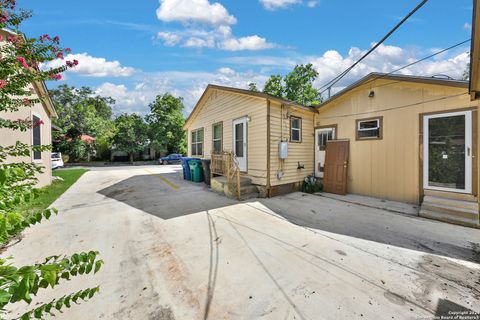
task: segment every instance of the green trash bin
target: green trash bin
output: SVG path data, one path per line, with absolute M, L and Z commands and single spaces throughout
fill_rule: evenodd
M 191 181 L 196 182 L 203 182 L 204 180 L 203 169 L 201 160 L 189 160 L 188 163 L 190 170 Z

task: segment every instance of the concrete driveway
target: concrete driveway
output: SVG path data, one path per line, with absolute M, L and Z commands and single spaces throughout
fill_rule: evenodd
M 99 284 L 102 293 L 89 302 L 74 306 L 58 318 L 68 319 L 368 319 L 431 319 L 451 311 L 480 312 L 480 231 L 342 202 L 317 196 L 298 193 L 271 199 L 261 199 L 240 203 L 216 194 L 201 185 L 182 181 L 180 166 L 92 168 L 54 204 L 62 213 L 50 221 L 29 229 L 21 242 L 11 247 L 3 256 L 13 255 L 17 264 L 33 263 L 48 255 L 94 249 L 101 252 L 105 265 L 97 275 L 76 278 L 60 285 L 54 296 L 50 291 L 43 291 L 38 301 L 46 301 L 63 294 Z M 18 305 L 14 313 L 25 309 L 25 305 Z

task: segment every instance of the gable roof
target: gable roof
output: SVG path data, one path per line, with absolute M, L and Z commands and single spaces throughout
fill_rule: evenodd
M 217 85 L 209 84 L 186 120 L 183 128 L 186 129 L 190 124 L 201 109 L 205 101 L 209 97 L 208 93 L 214 90 L 224 91 L 236 94 L 259 98 L 274 101 L 282 104 L 291 106 L 308 111 L 312 112 L 316 112 L 315 108 L 301 105 L 293 101 L 282 99 L 266 93 L 244 89 L 223 86 Z
M 57 114 L 55 110 L 54 105 L 52 101 L 49 93 L 44 81 L 42 80 L 35 80 L 32 84 L 36 92 L 39 97 L 45 97 L 41 101 L 42 105 L 50 116 L 51 117 L 57 117 Z M 9 36 L 15 36 L 19 34 L 7 29 L 3 28 L 0 31 L 0 35 Z M 25 40 L 26 38 L 23 33 L 19 35 Z
M 439 78 L 405 75 L 378 73 L 375 72 L 368 75 L 335 94 L 329 99 L 316 106 L 317 109 L 322 107 L 330 103 L 339 98 L 345 94 L 361 86 L 367 84 L 376 80 L 382 80 L 380 79 L 391 80 L 397 82 L 410 82 L 428 84 L 449 86 L 463 88 L 468 88 L 468 81 Z
M 478 5 L 478 0 L 475 0 L 474 2 L 472 24 L 472 29 L 470 63 L 470 80 L 469 89 L 471 96 L 472 100 L 480 99 L 480 39 L 477 37 L 480 37 L 480 5 Z

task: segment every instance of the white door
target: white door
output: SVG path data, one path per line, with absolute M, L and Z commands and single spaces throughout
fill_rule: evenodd
M 315 176 L 319 178 L 323 178 L 324 174 L 325 156 L 326 145 L 327 141 L 336 139 L 336 135 L 335 128 L 331 127 L 332 128 L 320 128 L 315 130 Z
M 472 114 L 470 110 L 464 112 L 456 112 L 424 116 L 423 126 L 424 134 L 424 170 L 423 177 L 425 189 L 429 189 L 452 192 L 465 193 L 472 193 Z
M 233 148 L 237 163 L 239 167 L 240 171 L 247 172 L 247 118 L 241 118 L 233 121 Z

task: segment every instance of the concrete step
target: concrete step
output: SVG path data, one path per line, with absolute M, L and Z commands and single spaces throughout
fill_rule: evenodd
M 478 212 L 479 207 L 478 202 L 466 201 L 447 198 L 438 197 L 434 196 L 424 196 L 423 203 L 436 204 L 443 206 L 448 206 L 465 209 L 472 210 Z
M 258 188 L 257 187 L 253 185 L 248 185 L 250 186 L 242 186 L 240 189 L 240 194 L 241 194 L 240 198 L 241 200 L 245 200 L 254 198 L 258 198 L 259 194 Z
M 456 207 L 452 206 L 436 204 L 437 203 L 429 203 L 423 202 L 425 203 L 422 203 L 421 209 L 436 212 L 438 212 L 451 215 L 452 216 L 465 218 L 470 219 L 478 219 L 479 215 L 478 210 L 473 210 Z
M 419 215 L 422 217 L 451 223 L 471 227 L 480 228 L 480 224 L 479 221 L 478 216 L 474 219 L 459 216 L 455 216 L 451 214 L 436 211 L 432 211 L 422 208 L 420 211 Z
M 240 185 L 242 186 L 246 186 L 251 185 L 251 181 L 252 182 L 250 178 L 244 176 L 240 176 Z M 218 182 L 223 184 L 227 184 L 227 178 L 223 176 L 219 176 L 212 179 L 214 179 Z
M 427 196 L 431 196 L 440 198 L 456 200 L 474 202 L 478 202 L 478 200 L 474 195 L 470 194 L 457 193 L 453 192 L 448 192 L 433 190 L 429 190 L 425 189 L 424 191 L 424 195 Z
M 240 179 L 240 200 L 245 200 L 253 198 L 257 198 L 259 196 L 259 192 L 257 187 L 251 183 L 251 179 L 247 177 L 242 176 Z M 235 191 L 236 188 L 231 189 L 228 184 L 227 178 L 222 176 L 220 177 L 216 177 L 212 179 L 211 188 L 216 191 L 223 193 L 227 196 L 231 198 L 237 198 L 237 194 Z

